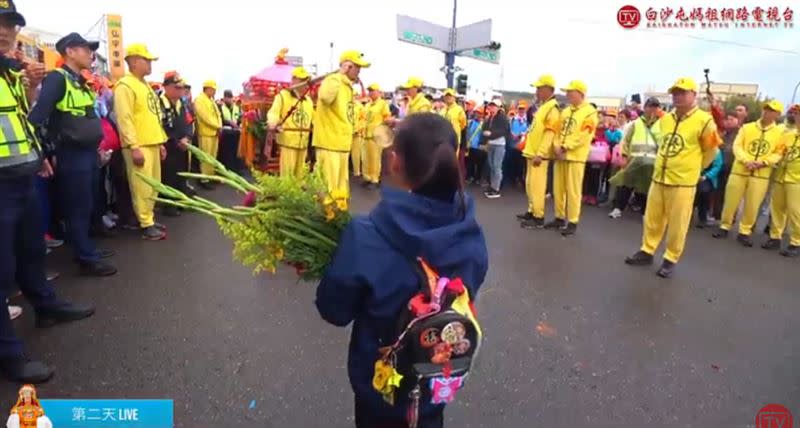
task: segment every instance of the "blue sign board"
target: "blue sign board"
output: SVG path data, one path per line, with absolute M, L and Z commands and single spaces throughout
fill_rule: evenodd
M 174 408 L 173 400 L 159 399 L 130 400 L 124 399 L 119 400 L 67 399 L 42 399 L 40 401 L 46 415 L 52 422 L 55 428 L 174 428 L 173 412 Z

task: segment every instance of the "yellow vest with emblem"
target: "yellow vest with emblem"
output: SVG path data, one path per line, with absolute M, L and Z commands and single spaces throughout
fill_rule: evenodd
M 664 115 L 656 124 L 658 128 L 657 138 L 659 146 L 653 174 L 653 181 L 664 185 L 693 187 L 697 185 L 705 163 L 710 163 L 714 156 L 709 156 L 720 143 L 720 139 L 713 118 L 709 113 L 696 107 L 679 120 L 674 111 Z
M 17 166 L 38 161 L 40 157 L 38 142 L 35 137 L 34 129 L 27 119 L 28 104 L 21 78 L 21 74 L 13 71 L 7 71 L 5 75 L 0 76 L 0 169 Z
M 783 156 L 776 169 L 773 175 L 773 180 L 778 183 L 791 184 L 800 184 L 800 130 L 795 128 L 783 134 L 783 141 L 782 148 Z
M 354 115 L 355 119 L 354 128 L 354 136 L 364 137 L 367 125 L 367 116 L 366 107 L 359 101 L 354 101 Z
M 133 124 L 135 129 L 137 142 L 130 142 L 138 146 L 145 146 L 162 144 L 168 139 L 162 127 L 162 114 L 159 101 L 157 96 L 150 86 L 145 82 L 132 75 L 127 74 L 118 81 L 115 86 L 115 91 L 119 86 L 124 86 L 130 89 L 134 93 L 133 120 Z
M 771 167 L 778 163 L 782 156 L 782 149 L 784 128 L 773 123 L 765 128 L 761 127 L 760 120 L 744 124 L 738 133 L 733 145 L 733 151 L 735 158 L 730 174 L 749 176 L 768 179 L 772 171 Z M 766 161 L 769 166 L 752 171 L 748 170 L 744 164 L 750 161 Z
M 586 162 L 588 157 L 591 145 L 598 122 L 597 111 L 589 103 L 585 102 L 577 107 L 571 105 L 563 109 L 561 113 L 559 134 L 553 147 L 563 147 L 567 150 L 565 160 L 576 162 Z
M 276 135 L 277 144 L 280 146 L 298 149 L 303 149 L 307 148 L 309 142 L 310 130 L 313 119 L 314 108 L 313 103 L 308 97 L 304 97 L 303 101 L 298 104 L 298 99 L 289 91 L 284 89 L 276 96 L 270 109 L 267 115 L 267 120 L 269 125 L 277 126 L 295 105 L 298 105 L 281 126 L 284 128 L 299 129 L 303 129 L 303 131 L 289 130 L 284 130 Z
M 446 106 L 443 110 L 443 117 L 451 123 L 457 138 L 457 153 L 460 149 L 462 134 L 463 129 L 466 127 L 466 114 L 464 110 L 460 105 L 453 103 L 452 105 Z
M 634 157 L 655 159 L 657 157 L 658 147 L 656 139 L 658 132 L 658 125 L 655 123 L 648 127 L 643 117 L 636 120 L 633 124 L 633 129 L 630 144 L 627 148 L 627 156 L 634 158 Z
M 413 99 L 409 100 L 406 115 L 410 115 L 416 113 L 431 112 L 432 108 L 432 104 L 425 96 L 422 92 L 419 92 Z
M 391 115 L 388 102 L 382 98 L 378 98 L 377 100 L 369 102 L 366 107 L 367 117 L 366 138 L 373 138 L 376 128 L 383 124 L 385 120 L 392 116 Z
M 553 143 L 558 131 L 560 113 L 557 100 L 553 97 L 543 103 L 537 110 L 533 118 L 525 140 L 525 146 L 522 155 L 530 159 L 540 155 L 543 159 L 553 159 Z M 549 131 L 549 135 L 544 134 Z
M 352 83 L 345 74 L 335 73 L 325 78 L 319 88 L 315 119 L 315 127 L 313 135 L 313 146 L 320 149 L 341 152 L 350 152 L 351 148 L 355 122 L 355 116 Z
M 94 92 L 86 87 L 81 87 L 73 76 L 71 76 L 65 69 L 59 68 L 55 70 L 64 76 L 65 82 L 65 95 L 56 105 L 57 110 L 79 117 L 82 117 L 86 115 L 87 108 L 94 108 L 96 98 Z

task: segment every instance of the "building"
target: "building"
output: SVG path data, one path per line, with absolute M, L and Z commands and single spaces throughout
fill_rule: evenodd
M 26 57 L 34 59 L 39 62 L 43 63 L 48 70 L 55 68 L 60 56 L 55 49 L 55 43 L 62 37 L 57 34 L 29 27 L 24 27 L 20 32 L 17 38 L 18 46 Z
M 756 98 L 758 95 L 758 84 L 742 83 L 724 83 L 712 82 L 710 86 L 711 92 L 717 100 L 724 101 L 729 97 L 738 96 L 751 97 Z M 705 94 L 708 85 L 703 82 L 700 86 L 699 94 Z

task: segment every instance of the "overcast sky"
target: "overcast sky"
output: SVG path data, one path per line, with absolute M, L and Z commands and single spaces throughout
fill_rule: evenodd
M 334 45 L 334 60 L 344 49 L 358 49 L 374 64 L 362 73 L 363 81 L 392 87 L 411 75 L 422 77 L 428 85 L 444 86 L 443 53 L 397 41 L 395 15 L 404 14 L 448 26 L 452 19 L 452 0 L 251 1 L 113 0 L 17 0 L 18 9 L 26 16 L 30 26 L 59 33 L 74 31 L 85 33 L 104 13 L 122 14 L 124 43 L 143 42 L 162 58 L 154 65 L 154 81 L 166 70 L 178 69 L 194 86 L 207 79 L 216 79 L 222 87 L 239 90 L 243 81 L 270 64 L 280 48 L 287 47 L 292 55 L 304 56 L 306 64 L 317 63 L 321 73 L 330 70 L 331 41 Z M 502 44 L 502 63 L 498 66 L 460 57 L 455 63 L 469 75 L 469 86 L 524 90 L 541 73 L 552 73 L 560 84 L 576 78 L 587 82 L 590 95 L 619 96 L 646 90 L 665 90 L 677 76 L 688 75 L 702 82 L 704 68 L 710 68 L 712 81 L 758 83 L 763 94 L 789 102 L 800 75 L 800 0 L 782 0 L 758 3 L 704 0 L 702 7 L 779 7 L 782 13 L 788 6 L 795 10 L 795 29 L 720 29 L 671 30 L 621 29 L 616 21 L 617 10 L 624 4 L 633 4 L 643 12 L 649 7 L 701 6 L 697 1 L 596 1 L 573 0 L 558 2 L 459 0 L 457 22 L 459 26 L 489 18 L 493 20 L 492 38 Z M 734 45 L 743 44 L 795 53 L 785 53 Z M 705 38 L 735 43 L 726 45 L 696 39 Z

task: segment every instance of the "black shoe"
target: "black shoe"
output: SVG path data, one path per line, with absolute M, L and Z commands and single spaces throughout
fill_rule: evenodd
M 532 214 L 533 213 L 527 212 L 526 213 L 520 214 L 517 215 L 516 218 L 521 221 L 524 221 L 531 220 L 534 218 Z
M 770 221 L 769 223 L 768 221 L 763 230 L 763 233 L 766 235 L 770 235 Z
M 107 276 L 111 276 L 117 273 L 117 269 L 112 265 L 101 261 L 95 262 L 80 262 L 80 275 L 85 276 L 103 277 Z
M 667 260 L 663 260 L 662 264 L 659 270 L 657 271 L 656 275 L 662 278 L 670 278 L 673 274 L 675 263 L 671 262 Z
M 728 237 L 729 231 L 721 228 L 718 228 L 712 235 L 713 238 L 720 239 L 724 239 Z
M 60 277 L 60 273 L 56 271 L 52 271 L 48 270 L 47 272 L 46 270 L 46 277 L 47 281 L 53 281 Z
M 566 221 L 565 220 L 557 218 L 547 223 L 543 226 L 545 229 L 552 230 L 557 230 L 562 229 L 567 226 L 566 225 Z
M 151 226 L 146 228 L 142 229 L 142 238 L 146 240 L 156 241 L 166 239 L 166 233 L 155 226 Z
M 60 323 L 70 322 L 84 319 L 93 315 L 95 311 L 94 307 L 90 305 L 79 305 L 71 303 L 66 303 L 58 307 L 47 309 L 40 309 L 36 310 L 36 326 L 40 328 L 50 327 Z
M 167 226 L 163 224 L 156 222 L 155 222 L 153 226 L 154 227 L 162 231 L 166 231 L 167 230 Z
M 0 374 L 10 381 L 28 384 L 38 384 L 43 383 L 50 379 L 53 375 L 54 371 L 43 363 L 36 361 L 28 361 L 24 356 L 14 357 L 0 359 Z
M 792 257 L 792 258 L 800 256 L 800 246 L 790 245 L 786 248 L 786 249 L 781 251 L 780 254 L 785 257 Z
M 195 188 L 191 184 L 187 183 L 186 186 L 186 192 L 185 192 L 187 196 L 192 197 L 197 195 L 197 192 Z
M 706 227 L 706 223 L 705 220 L 698 220 L 696 224 L 695 223 L 695 228 L 699 229 L 703 229 Z
M 168 217 L 178 217 L 182 214 L 178 208 L 179 207 L 171 206 L 163 207 L 162 214 Z
M 501 197 L 501 196 L 500 192 L 491 188 L 488 189 L 488 190 L 484 192 L 485 197 L 489 199 L 496 199 Z
M 213 190 L 213 184 L 209 181 L 199 181 L 199 186 L 206 190 Z
M 563 229 L 562 233 L 561 231 L 562 236 L 566 237 L 571 236 L 575 234 L 577 229 L 577 223 L 573 223 L 571 222 L 567 224 L 567 226 Z
M 531 219 L 525 220 L 521 222 L 521 227 L 525 229 L 542 229 L 545 227 L 544 218 L 531 217 Z
M 113 250 L 105 249 L 97 249 L 95 252 L 100 259 L 107 259 L 112 257 L 116 254 Z
M 781 240 L 777 239 L 769 239 L 762 244 L 761 247 L 762 248 L 766 250 L 776 250 L 780 249 L 781 245 Z
M 652 255 L 640 250 L 631 256 L 625 258 L 625 263 L 633 266 L 641 266 L 652 265 L 654 257 Z
M 362 180 L 360 184 L 361 186 L 362 187 L 367 188 L 371 183 L 370 181 L 366 180 Z
M 739 242 L 742 246 L 747 247 L 753 247 L 753 242 L 750 236 L 742 234 L 738 234 L 737 237 L 737 242 Z
M 379 184 L 377 183 L 371 182 L 366 185 L 366 189 L 369 190 L 374 190 L 379 188 Z

